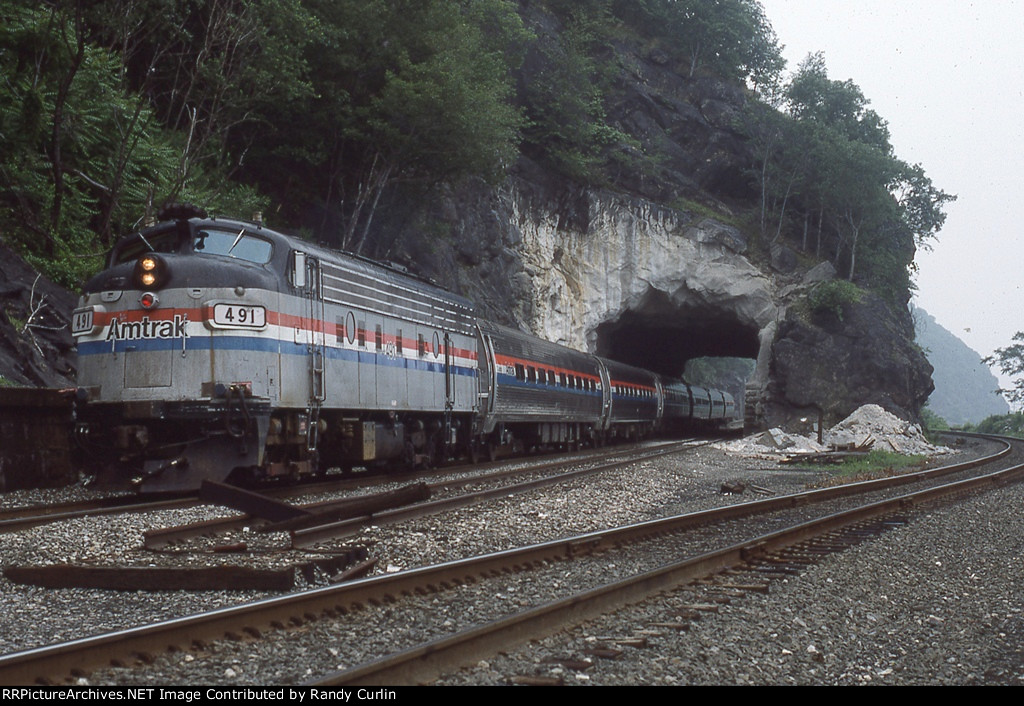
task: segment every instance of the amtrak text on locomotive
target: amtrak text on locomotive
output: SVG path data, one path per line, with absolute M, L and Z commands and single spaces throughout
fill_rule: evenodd
M 147 315 L 137 322 L 122 322 L 117 318 L 111 319 L 110 328 L 106 337 L 106 341 L 129 340 L 166 339 L 185 338 L 189 337 L 187 330 L 188 319 L 186 315 L 176 314 L 173 320 L 163 320 L 151 321 Z

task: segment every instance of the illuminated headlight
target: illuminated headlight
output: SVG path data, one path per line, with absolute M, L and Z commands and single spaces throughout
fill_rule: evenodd
M 154 289 L 162 287 L 165 283 L 167 278 L 167 267 L 163 260 L 159 257 L 153 254 L 146 254 L 137 261 L 135 269 L 135 282 L 137 287 L 141 289 Z

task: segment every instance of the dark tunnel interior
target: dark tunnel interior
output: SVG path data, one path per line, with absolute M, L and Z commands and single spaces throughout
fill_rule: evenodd
M 672 304 L 664 293 L 652 292 L 638 309 L 627 311 L 616 320 L 603 323 L 597 328 L 597 355 L 653 371 L 668 376 L 681 378 L 688 360 L 707 357 L 757 358 L 759 350 L 758 331 L 754 326 L 742 324 L 733 312 L 702 306 Z

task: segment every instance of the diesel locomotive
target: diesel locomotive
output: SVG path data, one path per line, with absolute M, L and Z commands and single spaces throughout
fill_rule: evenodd
M 256 478 L 297 477 L 339 467 L 432 465 L 457 455 L 494 457 L 508 450 L 604 443 L 615 438 L 640 439 L 660 429 L 723 425 L 737 416 L 732 396 L 563 347 L 479 318 L 471 301 L 390 266 L 323 248 L 250 222 L 183 214 L 123 238 L 112 248 L 106 268 L 87 283 L 71 321 L 79 358 L 77 437 L 96 462 L 99 477 L 130 481 L 146 492 L 194 490 L 206 479 L 225 480 L 230 473 Z

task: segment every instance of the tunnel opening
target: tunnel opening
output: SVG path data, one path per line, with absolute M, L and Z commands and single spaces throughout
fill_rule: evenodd
M 598 355 L 652 371 L 668 377 L 683 379 L 692 384 L 727 390 L 742 405 L 746 383 L 753 374 L 760 347 L 757 325 L 742 322 L 736 313 L 704 302 L 674 301 L 662 291 L 650 290 L 639 305 L 624 312 L 616 319 L 602 323 L 596 330 L 596 351 Z

